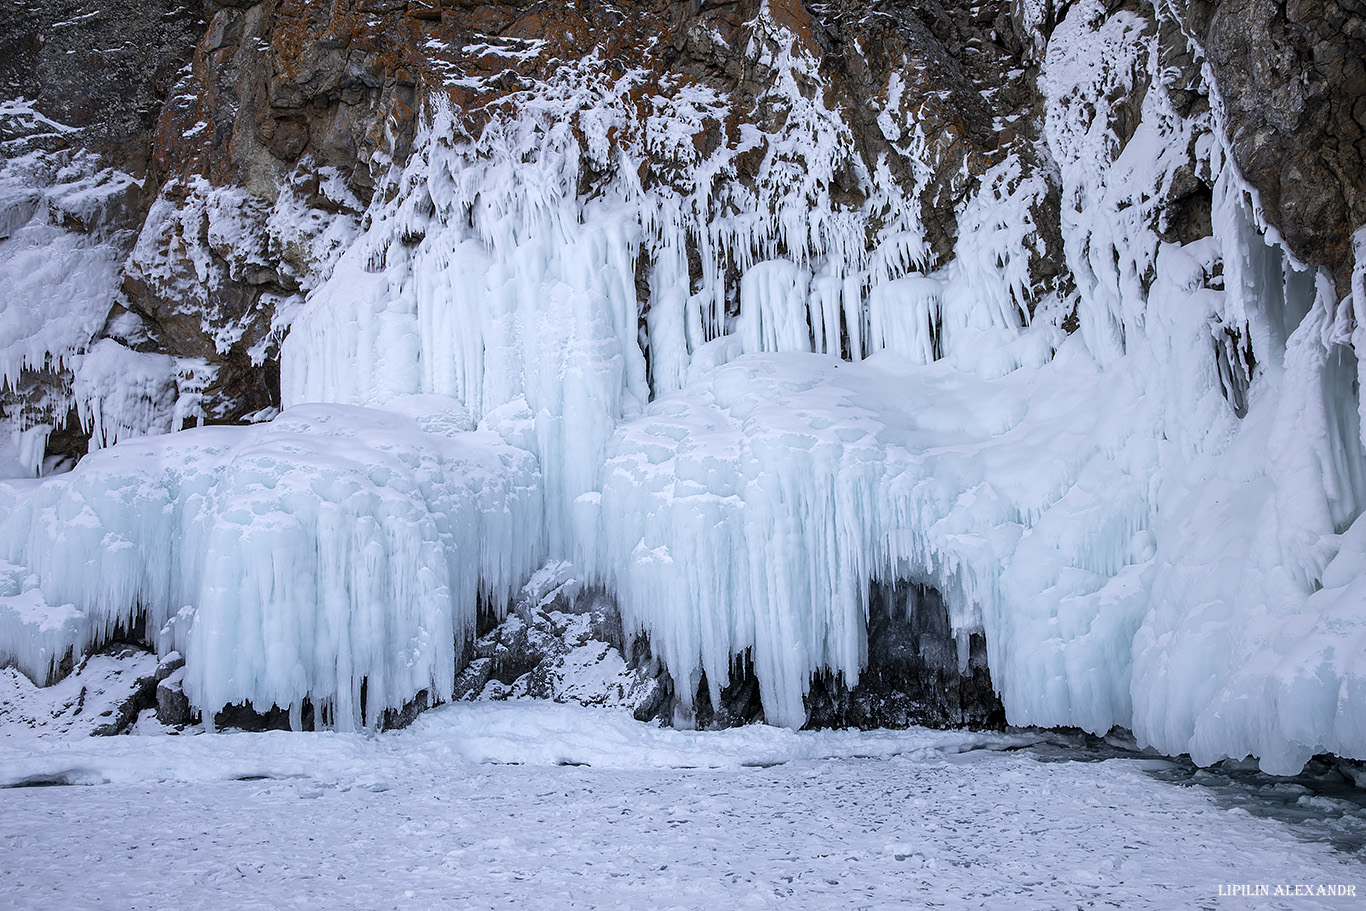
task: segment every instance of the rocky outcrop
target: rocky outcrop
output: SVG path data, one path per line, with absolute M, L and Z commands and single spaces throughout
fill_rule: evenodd
M 653 659 L 644 640 L 627 643 L 614 599 L 604 591 L 584 587 L 580 581 L 565 572 L 566 564 L 553 564 L 535 575 L 520 595 L 507 618 L 487 631 L 473 643 L 470 661 L 455 683 L 456 700 L 499 700 L 529 698 L 629 709 L 638 720 L 652 720 L 667 708 L 671 691 L 665 669 Z
M 146 710 L 157 708 L 159 689 L 178 674 L 184 663 L 179 653 L 170 653 L 160 660 L 143 646 L 120 642 L 111 644 L 95 654 L 87 656 L 74 666 L 65 668 L 63 678 L 50 686 L 36 687 L 13 668 L 0 669 L 0 724 L 16 728 L 28 728 L 40 734 L 111 736 L 126 733 Z
M 12 97 L 35 95 L 38 110 L 77 131 L 27 140 L 87 147 L 143 181 L 127 222 L 142 232 L 103 333 L 136 352 L 167 355 L 197 364 L 171 394 L 196 400 L 186 419 L 235 422 L 279 406 L 277 348 L 293 306 L 327 271 L 339 240 L 325 235 L 335 220 L 356 224 L 388 168 L 407 159 L 422 110 L 449 103 L 468 136 L 558 71 L 591 57 L 596 75 L 633 83 L 624 100 L 636 110 L 628 129 L 647 130 L 651 109 L 690 83 L 717 91 L 727 102 L 724 111 L 701 117 L 688 145 L 648 148 L 639 180 L 696 193 L 697 164 L 709 160 L 712 186 L 701 188 L 721 205 L 740 188 L 758 200 L 784 190 L 767 141 L 741 141 L 745 128 L 779 136 L 798 113 L 775 87 L 787 35 L 816 68 L 798 73 L 796 91 L 839 115 L 847 156 L 834 159 L 825 192 L 837 206 L 877 219 L 896 216 L 867 206 L 871 174 L 895 181 L 919 205 L 924 268 L 951 259 L 963 206 L 983 175 L 1009 155 L 1020 159 L 1022 174 L 1050 174 L 1039 150 L 1041 48 L 1064 11 L 1048 3 L 908 4 L 808 6 L 793 0 L 706 3 L 642 2 L 630 8 L 349 0 L 324 5 L 276 1 L 100 6 L 7 4 L 0 29 L 0 84 Z M 1180 70 L 1196 71 L 1203 51 L 1218 81 L 1235 159 L 1261 195 L 1267 216 L 1304 262 L 1329 265 L 1343 290 L 1351 268 L 1350 234 L 1366 218 L 1361 183 L 1362 16 L 1344 3 L 1197 2 L 1186 5 L 1182 22 L 1159 16 L 1162 48 Z M 1029 300 L 1071 287 L 1061 248 L 1056 181 L 1032 201 L 1036 234 L 1029 265 Z M 592 196 L 618 151 L 650 144 L 621 131 L 597 138 L 587 122 L 574 124 L 585 154 L 581 193 Z M 1189 240 L 1205 229 L 1208 187 L 1193 175 L 1172 191 L 1168 234 Z M 50 415 L 52 455 L 80 456 L 84 448 L 74 413 Z M 62 407 L 35 372 L 18 394 Z M 215 187 L 233 190 L 215 209 L 205 195 Z
M 108 3 L 64 2 L 37 4 L 6 0 L 0 4 L 0 94 L 10 107 L 0 112 L 0 158 L 1 184 L 34 184 L 50 198 L 94 182 L 117 183 L 121 190 L 95 199 L 88 191 L 75 193 L 83 212 L 37 214 L 32 220 L 74 235 L 76 244 L 100 249 L 102 257 L 120 258 L 128 253 L 160 185 L 150 169 L 157 123 L 180 75 L 191 59 L 205 24 L 195 2 Z M 68 464 L 85 454 L 93 428 L 89 420 L 82 421 L 74 400 L 71 355 L 79 353 L 100 330 L 79 314 L 74 320 L 85 333 L 84 339 L 59 338 L 46 352 L 32 354 L 0 398 L 0 412 L 11 427 L 36 428 L 45 439 L 49 466 Z M 114 284 L 94 288 L 100 275 L 76 280 L 81 292 L 103 298 L 91 304 L 111 314 L 118 310 Z M 0 240 L 25 223 L 6 216 Z
M 157 720 L 164 725 L 180 727 L 189 724 L 194 720 L 195 714 L 188 697 L 183 691 L 184 666 L 178 668 L 157 684 L 155 695 L 155 711 Z
M 146 2 L 67 0 L 38 4 L 21 0 L 5 0 L 0 3 L 0 91 L 5 99 L 28 98 L 48 119 L 75 129 L 75 134 L 45 136 L 40 142 L 48 147 L 77 145 L 105 157 L 109 164 L 140 177 L 145 174 L 154 149 L 153 135 L 162 112 L 205 27 L 198 0 L 150 0 Z M 154 195 L 156 185 L 146 187 Z
M 943 728 L 965 727 L 1003 729 L 1006 713 L 991 683 L 984 640 L 980 633 L 970 633 L 961 643 L 950 626 L 947 608 L 938 590 L 922 585 L 900 581 L 874 587 L 870 600 L 868 624 L 868 661 L 855 687 L 829 674 L 818 675 L 808 696 L 808 727 L 904 728 L 915 724 Z
M 124 733 L 133 725 L 144 710 L 157 708 L 160 721 L 158 694 L 162 683 L 184 667 L 184 658 L 177 653 L 173 652 L 157 661 L 154 672 L 136 679 L 133 691 L 127 698 L 115 706 L 107 721 L 92 730 L 94 736 L 111 736 Z M 138 651 L 129 646 L 118 646 L 104 653 L 124 661 L 139 655 Z
M 752 196 L 782 192 L 767 143 L 740 140 L 747 127 L 776 137 L 798 112 L 774 90 L 787 37 L 815 66 L 797 73 L 796 91 L 839 115 L 849 156 L 834 161 L 825 192 L 837 206 L 885 218 L 867 204 L 872 173 L 894 181 L 920 206 L 925 268 L 952 258 L 963 206 L 983 175 L 1009 155 L 1020 159 L 1023 173 L 1050 175 L 1051 163 L 1040 157 L 1038 76 L 1047 39 L 1067 8 L 1050 2 L 822 4 L 777 0 L 714 3 L 638 2 L 628 10 L 602 4 L 549 9 L 532 3 L 349 0 L 323 4 L 233 1 L 198 4 L 3 4 L 0 17 L 0 92 L 33 99 L 37 111 L 71 131 L 36 131 L 5 148 L 81 147 L 142 180 L 125 224 L 142 232 L 103 333 L 135 351 L 187 359 L 203 366 L 173 394 L 196 396 L 192 419 L 235 422 L 279 406 L 277 348 L 293 307 L 327 270 L 339 239 L 320 237 L 337 218 L 355 225 L 390 166 L 407 160 L 422 111 L 449 103 L 469 137 L 556 73 L 588 58 L 602 80 L 630 78 L 631 129 L 646 130 L 651 109 L 692 83 L 726 98 L 725 110 L 700 117 L 689 143 L 668 149 L 656 143 L 641 163 L 640 183 L 695 192 L 697 165 L 706 159 L 719 202 L 744 187 Z M 1266 217 L 1301 261 L 1330 268 L 1343 295 L 1351 279 L 1351 232 L 1365 221 L 1366 17 L 1349 0 L 1306 0 L 1288 5 L 1261 0 L 1190 0 L 1170 11 L 1110 3 L 1152 17 L 1163 55 L 1188 85 L 1169 87 L 1188 113 L 1206 104 L 1197 74 L 1206 61 L 1216 81 L 1233 158 L 1261 197 Z M 1032 202 L 1036 237 L 1029 264 L 1033 296 L 1071 287 L 1058 232 L 1057 183 Z M 1206 231 L 1209 186 L 1193 173 L 1171 190 L 1164 236 L 1188 240 Z M 596 138 L 587 122 L 573 125 L 585 151 L 581 193 L 592 196 L 619 149 L 639 149 L 641 137 L 618 131 Z M 31 373 L 16 394 L 60 410 L 71 380 L 59 370 L 50 378 Z M 52 454 L 79 456 L 84 448 L 76 413 L 50 415 Z M 205 188 L 231 188 L 234 194 L 217 212 L 205 212 Z M 1131 104 L 1116 107 L 1134 125 L 1143 86 L 1136 86 Z
M 1352 233 L 1366 222 L 1366 56 L 1366 7 L 1355 0 L 1186 0 L 1180 7 L 1185 28 L 1202 47 L 1218 87 L 1222 117 L 1234 159 L 1245 178 L 1258 190 L 1265 215 L 1297 257 L 1307 264 L 1330 268 L 1341 296 L 1348 293 L 1353 262 Z
M 750 655 L 735 656 L 728 679 L 714 698 L 704 672 L 688 705 L 676 697 L 673 680 L 652 654 L 644 636 L 625 637 L 614 598 L 599 589 L 586 589 L 559 563 L 534 576 L 506 619 L 490 627 L 472 646 L 470 661 L 456 682 L 456 700 L 501 700 L 527 698 L 629 708 L 638 720 L 654 720 L 695 729 L 714 730 L 764 721 L 759 685 Z M 947 608 L 936 589 L 904 582 L 873 586 L 868 619 L 868 662 L 852 689 L 842 678 L 824 672 L 814 676 L 806 699 L 808 728 L 904 728 L 917 725 L 945 728 L 1004 728 L 1006 715 L 992 686 L 981 633 L 971 633 L 961 645 L 951 628 Z

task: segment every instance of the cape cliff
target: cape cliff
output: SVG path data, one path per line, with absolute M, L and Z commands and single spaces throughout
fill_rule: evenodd
M 39 679 L 120 631 L 186 657 L 186 691 L 199 709 L 318 705 L 335 725 L 376 724 L 418 699 L 452 699 L 482 616 L 501 619 L 538 567 L 569 560 L 585 590 L 610 592 L 624 635 L 644 634 L 684 722 L 718 713 L 791 725 L 922 721 L 1131 727 L 1141 741 L 1203 760 L 1252 753 L 1273 769 L 1295 769 L 1317 751 L 1366 758 L 1365 466 L 1360 419 L 1357 312 L 1366 305 L 1366 8 L 1347 2 L 804 3 L 799 0 L 543 4 L 430 1 L 0 4 L 0 409 L 13 441 L 3 453 L 11 481 L 0 504 L 0 651 Z M 910 690 L 921 714 L 891 704 Z

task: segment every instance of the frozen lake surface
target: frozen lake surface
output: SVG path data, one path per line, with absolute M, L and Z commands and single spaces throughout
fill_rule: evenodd
M 1299 784 L 1191 771 L 1164 760 L 1067 754 L 1032 735 L 925 731 L 798 733 L 760 726 L 715 733 L 683 732 L 636 723 L 623 714 L 550 703 L 458 704 L 427 713 L 408 731 L 380 735 L 271 733 L 169 736 L 144 724 L 136 736 L 70 739 L 0 731 L 0 889 L 0 903 L 11 908 L 536 908 L 1041 908 L 1360 907 L 1366 879 L 1359 846 L 1366 818 L 1348 790 L 1336 798 Z M 1227 897 L 1230 885 L 1355 887 L 1357 897 Z

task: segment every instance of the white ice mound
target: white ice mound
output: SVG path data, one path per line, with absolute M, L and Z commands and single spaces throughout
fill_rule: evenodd
M 746 356 L 651 406 L 644 417 L 622 425 L 612 443 L 601 500 L 601 530 L 581 556 L 620 591 L 624 621 L 646 631 L 687 695 L 704 671 L 713 691 L 727 682 L 731 656 L 751 648 L 767 720 L 797 728 L 805 722 L 803 699 L 813 672 L 829 667 L 855 683 L 866 658 L 865 620 L 870 580 L 914 579 L 943 591 L 966 656 L 967 634 L 986 627 L 992 673 L 1016 719 L 1106 728 L 1129 721 L 1127 677 L 1129 642 L 1143 610 L 1141 598 L 1117 604 L 1105 587 L 1125 566 L 1150 557 L 1134 544 L 1146 524 L 1145 487 L 1115 467 L 1117 460 L 1144 457 L 1133 450 L 1134 389 L 1123 374 L 1104 375 L 1076 342 L 1045 368 L 1024 368 L 996 381 L 961 373 L 943 361 L 927 367 L 889 356 L 852 364 L 817 355 Z M 1077 621 L 1068 629 L 1050 628 L 1049 619 L 1070 596 Z M 1086 490 L 1104 490 L 1107 502 L 1101 511 Z
M 339 728 L 378 723 L 381 711 L 400 707 L 423 689 L 448 698 L 460 648 L 472 631 L 479 595 L 500 606 L 541 560 L 542 527 L 540 477 L 533 457 L 490 432 L 471 432 L 465 411 L 452 400 L 433 396 L 398 399 L 383 411 L 336 405 L 297 406 L 267 425 L 245 428 L 211 428 L 119 445 L 90 456 L 71 474 L 43 481 L 0 483 L 0 540 L 10 561 L 33 571 L 0 597 L 6 655 L 40 678 L 71 647 L 78 652 L 145 615 L 148 632 L 187 655 L 186 691 L 207 712 L 237 701 L 296 709 L 308 698 Z M 34 624 L 31 601 L 64 606 L 63 623 L 42 622 L 36 636 L 14 627 Z

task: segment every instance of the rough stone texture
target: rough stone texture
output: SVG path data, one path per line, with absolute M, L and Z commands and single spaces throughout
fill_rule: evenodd
M 120 211 L 108 212 L 100 230 L 121 246 L 130 245 L 160 184 L 148 174 L 157 122 L 179 74 L 188 64 L 204 27 L 199 0 L 151 0 L 147 2 L 71 0 L 43 3 L 30 0 L 0 0 L 0 100 L 28 99 L 49 119 L 78 130 L 66 133 L 45 129 L 27 130 L 13 121 L 0 125 L 0 158 L 38 150 L 68 153 L 87 151 L 100 155 L 102 165 L 116 168 L 141 179 Z M 70 403 L 70 374 L 64 370 L 27 370 L 13 389 L 0 389 L 0 414 L 19 417 L 24 426 L 46 423 L 57 427 L 47 440 L 50 465 L 73 461 L 86 453 L 88 436 Z M 68 218 L 55 221 L 69 230 L 86 233 L 93 227 Z
M 271 332 L 272 300 L 284 300 L 298 290 L 298 282 L 262 249 L 214 243 L 207 218 L 184 218 L 145 225 L 138 246 L 125 268 L 122 286 L 123 299 L 110 319 L 127 310 L 141 319 L 140 339 L 130 342 L 132 349 L 198 359 L 208 365 L 213 378 L 204 388 L 206 415 L 210 422 L 234 423 L 260 410 L 279 406 L 279 371 L 273 348 L 269 357 L 254 358 L 252 352 L 266 344 Z M 231 215 L 247 229 L 265 238 L 266 203 L 247 196 Z M 189 189 L 182 183 L 171 183 L 163 191 L 161 200 L 188 212 Z
M 157 707 L 159 716 L 160 684 L 183 668 L 184 658 L 177 652 L 172 652 L 159 662 L 153 674 L 138 679 L 135 683 L 131 694 L 114 708 L 109 721 L 95 728 L 92 732 L 93 736 L 111 736 L 124 733 L 137 719 L 141 712 L 149 708 Z M 140 648 L 129 645 L 119 644 L 106 649 L 102 653 L 118 659 L 124 659 L 147 653 Z
M 970 634 L 966 668 L 960 663 L 959 646 L 950 626 L 947 609 L 938 591 L 908 582 L 872 586 L 868 623 L 868 661 L 852 691 L 842 678 L 821 672 L 813 677 L 806 699 L 807 729 L 856 727 L 861 729 L 904 728 L 914 725 L 948 728 L 1004 729 L 1005 711 L 991 684 L 982 634 Z M 678 726 L 712 730 L 764 721 L 758 681 L 749 654 L 742 654 L 732 662 L 729 681 L 713 702 L 705 672 L 701 677 L 689 713 L 671 693 L 658 715 Z
M 377 151 L 405 158 L 414 125 L 413 84 L 402 64 L 420 62 L 421 31 L 401 15 L 401 5 L 358 2 L 266 2 L 209 2 L 208 25 L 196 49 L 192 66 L 179 85 L 175 102 L 166 107 L 157 132 L 156 161 L 161 176 L 199 174 L 217 185 L 238 185 L 263 198 L 274 199 L 279 181 L 292 165 L 307 155 L 316 167 L 333 166 L 343 169 L 364 202 L 374 186 L 367 166 Z
M 412 724 L 420 714 L 431 707 L 428 690 L 422 690 L 399 710 L 390 709 L 385 712 L 380 726 L 382 730 L 395 730 L 405 728 Z
M 166 661 L 159 663 L 153 653 L 139 646 L 118 642 L 75 662 L 69 654 L 59 674 L 45 685 L 37 686 L 14 667 L 0 667 L 0 726 L 76 736 L 121 734 L 150 704 L 160 675 L 168 673 Z
M 63 141 L 100 152 L 115 166 L 147 178 L 127 220 L 136 227 L 157 195 L 182 203 L 192 180 L 245 189 L 244 218 L 262 218 L 285 186 L 295 186 L 313 211 L 357 218 L 389 164 L 407 158 L 420 109 L 437 95 L 448 97 L 473 135 L 505 98 L 596 47 L 604 73 L 647 70 L 654 81 L 682 76 L 721 89 L 732 102 L 726 122 L 711 123 L 697 139 L 701 153 L 732 142 L 743 122 L 772 129 L 788 115 L 763 94 L 773 75 L 742 52 L 750 42 L 770 40 L 753 29 L 759 0 L 697 3 L 643 0 L 624 5 L 458 0 L 260 0 L 35 3 L 30 0 L 0 0 L 0 94 L 35 98 L 46 115 L 82 129 Z M 819 61 L 824 104 L 843 113 L 864 166 L 885 160 L 895 180 L 910 185 L 916 165 L 914 149 L 878 129 L 877 117 L 893 72 L 905 83 L 902 105 L 931 136 L 930 172 L 919 193 L 929 245 L 936 262 L 950 257 L 957 234 L 956 211 L 985 169 L 1013 150 L 1030 170 L 1049 171 L 1036 152 L 1040 102 L 1035 84 L 1046 39 L 1066 5 L 1012 0 L 856 3 L 769 0 L 768 13 Z M 1181 0 L 1179 22 L 1140 1 L 1111 3 L 1155 15 L 1165 64 L 1191 86 L 1174 93 L 1191 111 L 1207 103 L 1195 86 L 1201 60 L 1188 46 L 1188 33 L 1200 44 L 1217 80 L 1236 163 L 1259 192 L 1268 218 L 1301 260 L 1329 266 L 1345 294 L 1351 266 L 1350 232 L 1366 220 L 1366 9 L 1355 0 Z M 306 289 L 313 263 L 297 249 L 266 248 L 245 269 L 238 250 L 209 249 L 214 279 L 206 284 L 188 259 L 166 263 L 172 282 L 130 268 L 116 309 L 141 315 L 148 329 L 136 348 L 204 360 L 214 376 L 203 392 L 208 419 L 233 423 L 279 403 L 273 311 Z M 1187 241 L 1208 232 L 1208 186 L 1195 174 L 1173 186 L 1161 233 L 1169 240 Z M 1034 212 L 1041 242 L 1031 264 L 1036 292 L 1070 288 L 1061 257 L 1056 196 L 1049 196 Z M 511 47 L 534 40 L 547 42 L 543 53 L 522 58 L 470 51 L 488 37 Z M 85 447 L 77 424 L 51 437 L 52 455 L 79 458 Z M 644 185 L 682 180 L 679 162 L 650 161 L 641 175 Z M 831 198 L 857 206 L 861 192 L 853 179 L 837 178 Z M 318 175 L 330 169 L 340 176 L 351 199 L 320 191 Z M 752 183 L 757 159 L 739 157 L 728 179 Z M 480 88 L 447 80 L 452 70 L 491 78 Z M 39 396 L 51 383 L 31 376 L 17 395 Z M 187 307 L 187 289 L 197 283 L 205 298 Z M 169 244 L 185 258 L 191 244 Z M 590 167 L 582 190 L 594 190 Z M 633 100 L 647 106 L 649 90 Z
M 290 709 L 273 705 L 266 709 L 243 703 L 224 706 L 212 714 L 214 729 L 232 729 L 250 732 L 299 730 L 311 732 L 329 728 L 332 724 L 325 707 L 320 718 L 317 708 L 311 700 L 305 699 L 301 705 L 296 725 L 291 718 Z M 424 711 L 431 707 L 428 691 L 422 690 L 399 710 L 385 710 L 376 727 L 379 731 L 406 728 Z M 197 723 L 204 714 L 191 709 L 188 722 L 168 721 L 160 717 L 160 688 L 158 692 L 158 719 L 167 724 Z M 176 687 L 172 686 L 168 695 L 168 711 L 179 714 L 180 708 Z M 362 685 L 362 701 L 366 689 Z
M 718 699 L 713 703 L 705 671 L 701 676 L 693 701 L 693 709 L 690 715 L 675 701 L 668 719 L 677 725 L 705 730 L 716 730 L 764 721 L 758 678 L 754 673 L 751 656 L 747 653 L 738 657 L 732 662 L 730 682 L 721 688 Z
M 106 156 L 115 166 L 141 177 L 152 150 L 151 139 L 163 106 L 182 69 L 188 64 L 196 41 L 205 29 L 200 0 L 57 0 L 40 3 L 30 0 L 0 0 L 0 90 L 5 98 L 33 98 L 45 115 L 61 123 L 82 128 L 77 141 L 84 147 Z
M 530 585 L 507 618 L 473 643 L 472 660 L 456 680 L 455 700 L 530 698 L 629 708 L 640 721 L 659 716 L 670 694 L 664 669 L 651 656 L 644 642 L 626 644 L 614 598 L 598 590 L 579 592 L 577 580 L 563 580 L 542 590 Z
M 980 633 L 970 634 L 966 656 L 961 655 L 942 597 L 935 589 L 900 581 L 894 585 L 876 585 L 870 599 L 868 627 L 868 663 L 852 690 L 842 679 L 819 674 L 807 698 L 808 727 L 904 728 L 913 725 L 940 727 L 1004 728 L 1006 712 L 991 685 L 984 640 Z
M 192 722 L 195 714 L 188 698 L 183 689 L 183 668 L 177 670 L 157 685 L 155 694 L 157 719 L 163 724 L 173 726 L 183 726 Z
M 231 729 L 253 732 L 259 732 L 273 730 L 291 730 L 289 711 L 275 706 L 265 711 L 258 710 L 251 705 L 233 704 L 224 707 L 213 714 L 213 727 L 218 730 Z M 315 731 L 316 712 L 312 703 L 306 700 L 301 708 L 300 719 L 300 729 L 304 731 Z
M 1268 221 L 1277 227 L 1292 252 L 1306 263 L 1330 267 L 1341 295 L 1348 293 L 1352 260 L 1351 233 L 1366 221 L 1366 5 L 1355 0 L 1190 0 L 1184 6 L 1184 20 L 1203 45 L 1222 100 L 1234 159 L 1246 179 L 1259 191 Z
M 396 64 L 401 36 L 381 60 L 381 36 L 392 21 L 368 19 L 359 4 L 209 2 L 206 6 L 207 27 L 158 122 L 152 148 L 152 171 L 167 200 L 181 206 L 197 180 L 248 191 L 236 214 L 258 237 L 266 237 L 265 222 L 283 187 L 288 187 L 310 212 L 357 218 L 373 191 L 371 159 L 406 156 L 414 123 L 412 87 Z M 279 405 L 277 342 L 273 327 L 276 306 L 297 294 L 318 266 L 299 250 L 268 242 L 253 250 L 215 247 L 202 229 L 199 236 L 181 237 L 174 231 L 156 238 L 169 277 L 131 268 L 123 285 L 129 309 L 147 319 L 158 349 L 206 360 L 217 372 L 206 392 L 210 420 L 232 422 Z M 354 196 L 321 190 L 319 174 L 334 168 Z M 194 252 L 207 255 L 212 280 L 204 282 Z M 199 291 L 203 299 L 186 306 L 187 290 Z

